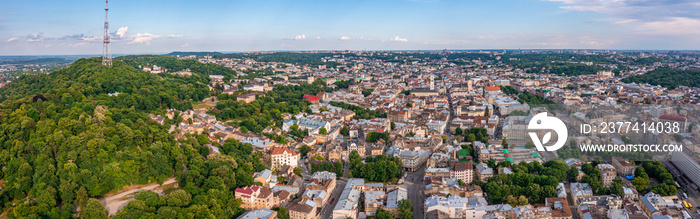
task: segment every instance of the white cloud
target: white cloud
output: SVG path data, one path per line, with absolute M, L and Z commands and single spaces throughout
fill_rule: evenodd
M 117 30 L 116 35 L 117 36 L 120 38 L 123 38 L 127 36 L 128 26 L 124 27 L 121 27 Z
M 685 36 L 692 36 L 700 34 L 700 19 L 696 19 L 683 17 L 673 17 L 666 21 L 662 21 L 648 22 L 641 25 L 637 30 L 644 33 L 652 35 L 662 35 Z
M 342 36 L 338 39 L 343 40 L 350 40 L 351 38 L 347 36 Z
M 318 36 L 314 38 L 317 40 L 320 40 L 321 38 L 322 37 Z
M 405 38 L 401 38 L 398 36 L 397 36 L 392 39 L 390 40 L 395 41 L 402 42 L 406 42 L 409 41 Z
M 294 40 L 301 40 L 306 39 L 306 38 L 305 34 L 300 34 L 302 35 L 296 35 L 294 38 Z
M 155 39 L 168 38 L 176 38 L 185 37 L 182 35 L 158 35 L 147 33 L 138 33 L 136 34 L 128 35 L 128 44 L 133 44 L 142 43 L 148 45 L 150 45 L 151 41 Z
M 628 20 L 624 20 L 615 22 L 615 24 L 627 24 L 632 23 L 638 21 L 635 19 L 626 19 Z
M 184 43 L 186 44 L 183 44 L 179 47 L 188 47 L 189 45 L 189 43 Z
M 7 42 L 12 42 L 18 39 L 19 38 L 13 38 L 15 37 L 11 38 L 10 38 L 5 41 Z

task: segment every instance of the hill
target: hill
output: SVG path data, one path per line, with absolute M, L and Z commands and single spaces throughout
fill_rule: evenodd
M 176 55 L 183 56 L 195 55 L 197 56 L 214 55 L 223 54 L 219 52 L 189 52 L 176 51 L 166 54 L 168 56 L 178 56 Z
M 165 125 L 158 124 L 148 117 L 148 112 L 164 112 L 167 107 L 190 109 L 190 99 L 197 100 L 209 95 L 205 75 L 195 75 L 188 77 L 151 74 L 137 70 L 123 62 L 115 60 L 112 67 L 102 66 L 100 58 L 80 59 L 69 67 L 49 74 L 22 77 L 0 90 L 5 99 L 0 105 L 0 175 L 4 183 L 0 192 L 0 205 L 9 218 L 69 218 L 73 217 L 106 218 L 107 214 L 98 198 L 129 185 L 162 182 L 169 177 L 176 176 L 180 189 L 172 189 L 164 196 L 146 191 L 137 193 L 134 200 L 117 213 L 116 218 L 148 217 L 152 218 L 217 217 L 234 218 L 243 212 L 233 194 L 233 188 L 253 184 L 250 173 L 264 169 L 260 162 L 262 154 L 253 152 L 252 146 L 231 140 L 219 146 L 223 154 L 210 156 L 207 144 L 211 143 L 206 135 L 189 135 L 177 142 L 168 131 L 169 125 L 181 120 L 180 116 L 165 121 Z M 107 95 L 119 91 L 119 96 Z M 39 94 L 45 97 L 32 98 Z
M 700 80 L 697 79 L 700 78 L 700 71 L 696 70 L 683 70 L 667 68 L 659 68 L 648 72 L 645 74 L 633 76 L 623 79 L 622 82 L 629 83 L 647 83 L 653 85 L 659 85 L 665 87 L 669 89 L 674 89 L 679 86 L 700 87 Z

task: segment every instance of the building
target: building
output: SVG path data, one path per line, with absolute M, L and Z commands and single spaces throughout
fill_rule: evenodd
M 450 178 L 451 173 L 450 168 L 445 168 L 427 167 L 425 171 L 425 176 L 428 177 L 435 177 L 446 178 Z
M 578 203 L 578 199 L 582 197 L 586 197 L 593 196 L 593 192 L 591 186 L 587 183 L 570 183 L 570 187 L 572 199 L 575 205 L 576 204 Z
M 684 134 L 687 130 L 686 131 L 687 123 L 687 118 L 684 116 L 668 114 L 664 114 L 659 117 L 659 122 L 663 122 L 664 123 L 668 122 L 671 124 L 678 123 L 679 125 L 679 132 Z
M 407 193 L 407 189 L 402 187 L 388 193 L 387 198 L 385 209 L 386 210 L 390 212 L 391 212 L 395 219 L 399 217 L 399 202 L 402 200 L 407 200 L 408 195 Z
M 263 97 L 266 95 L 262 93 L 255 92 L 255 93 L 244 94 L 237 97 L 237 101 L 243 101 L 247 103 L 249 103 L 255 101 L 257 96 Z
M 410 112 L 401 110 L 400 111 L 390 110 L 391 111 L 387 112 L 387 117 L 390 121 L 395 122 L 405 122 L 410 116 Z
M 427 197 L 424 203 L 425 214 L 425 218 L 483 218 L 487 213 L 487 209 L 488 205 L 486 199 L 482 197 L 472 197 L 468 198 L 456 196 L 445 197 L 435 196 Z
M 430 156 L 431 152 L 424 150 L 420 150 L 416 151 L 402 148 L 392 147 L 387 152 L 387 154 L 399 157 L 401 159 L 404 169 L 410 171 L 415 171 L 421 166 L 426 163 L 426 162 Z
M 364 206 L 365 214 L 369 216 L 375 214 L 377 209 L 380 208 L 384 209 L 386 205 L 385 206 L 385 201 L 387 197 L 386 193 L 383 191 L 365 191 L 364 194 L 365 199 L 364 202 Z
M 300 155 L 293 150 L 287 147 L 274 147 L 270 149 L 269 154 L 271 166 L 272 169 L 280 169 L 282 166 L 287 165 L 291 167 L 298 167 L 298 160 L 300 159 Z
M 276 219 L 277 217 L 277 211 L 275 211 L 267 209 L 256 209 L 258 210 L 249 211 L 238 217 L 237 219 Z
M 472 162 L 471 160 L 467 161 L 463 161 L 453 162 L 450 165 L 450 177 L 452 178 L 456 178 L 463 181 L 464 183 L 468 184 L 472 182 L 473 178 L 473 174 L 474 172 Z
M 303 96 L 303 100 L 304 99 L 312 103 L 313 104 L 318 104 L 320 102 L 320 98 L 318 96 L 306 94 Z
M 633 163 L 626 160 L 621 157 L 613 157 L 612 164 L 616 170 L 617 170 L 619 175 L 624 176 L 633 176 L 636 167 Z
M 652 192 L 651 192 L 639 198 L 642 204 L 642 208 L 648 216 L 661 211 L 662 211 L 668 208 L 669 203 L 666 202 L 661 196 Z
M 612 185 L 612 183 L 616 176 L 616 171 L 614 167 L 612 165 L 608 164 L 599 164 L 595 167 L 600 171 L 600 179 L 603 185 L 603 186 L 608 187 Z
M 350 178 L 347 183 L 333 210 L 332 217 L 334 219 L 345 219 L 350 218 L 357 219 L 358 215 L 358 207 L 360 196 L 365 184 L 364 179 Z
M 285 119 L 283 122 L 282 130 L 286 132 L 290 131 L 292 126 L 295 124 L 297 125 L 299 130 L 309 130 L 309 134 L 319 134 L 321 128 L 325 128 L 327 130 L 325 131 L 330 131 L 331 127 L 330 123 L 322 121 L 308 119 L 306 118 L 301 118 L 298 120 Z
M 552 217 L 550 218 L 555 219 L 571 219 L 573 218 L 573 214 L 569 206 L 569 203 L 565 197 L 555 197 L 551 198 L 546 198 L 545 201 L 545 205 L 551 208 Z
M 288 210 L 290 217 L 290 219 L 312 219 L 316 218 L 317 210 L 316 212 L 317 207 L 315 202 L 308 200 L 306 201 L 298 202 L 294 202 L 289 205 Z
M 274 199 L 273 192 L 267 188 L 254 185 L 254 186 L 239 188 L 235 189 L 235 197 L 242 200 L 241 208 L 248 210 L 252 210 L 265 208 L 266 209 L 270 209 L 274 207 L 276 202 Z
M 262 171 L 253 173 L 253 176 L 254 182 L 259 182 L 264 187 L 271 187 L 270 184 L 277 181 L 276 177 L 271 170 L 267 170 L 267 169 Z
M 680 150 L 672 152 L 672 157 L 671 162 L 684 174 L 694 183 L 698 186 L 700 186 L 700 165 L 692 158 Z
M 485 163 L 480 163 L 476 165 L 477 170 L 476 173 L 476 178 L 484 182 L 486 182 L 488 178 L 489 178 L 494 175 L 494 170 L 486 165 Z

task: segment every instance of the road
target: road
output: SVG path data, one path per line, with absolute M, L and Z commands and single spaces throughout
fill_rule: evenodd
M 133 195 L 138 192 L 144 190 L 148 190 L 153 191 L 162 195 L 162 188 L 160 187 L 167 185 L 177 183 L 176 178 L 168 178 L 162 185 L 155 183 L 150 184 L 143 187 L 133 189 L 108 197 L 101 198 L 100 200 L 108 211 L 110 216 L 114 216 L 119 210 L 127 205 L 130 200 L 134 200 Z
M 347 183 L 348 178 L 338 178 L 335 189 L 332 191 L 328 204 L 324 205 L 320 212 L 320 216 L 317 218 L 326 219 L 330 219 L 332 214 L 332 212 L 335 206 L 338 202 L 341 194 Z M 331 205 L 331 201 L 332 199 L 333 203 Z
M 407 185 L 408 199 L 411 203 L 413 208 L 413 218 L 418 219 L 424 219 L 423 207 L 425 196 L 423 192 L 425 187 L 424 188 L 423 178 L 425 174 L 425 166 L 423 166 L 414 172 L 408 172 L 404 182 Z

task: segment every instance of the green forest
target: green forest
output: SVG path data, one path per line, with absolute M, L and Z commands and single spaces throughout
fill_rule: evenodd
M 645 74 L 633 76 L 626 78 L 620 81 L 627 83 L 632 83 L 658 85 L 665 87 L 669 89 L 674 89 L 679 86 L 700 87 L 700 80 L 697 79 L 700 78 L 700 71 L 696 70 L 683 70 L 667 68 L 659 68 L 648 72 Z
M 162 196 L 144 191 L 136 196 L 137 201 L 131 202 L 116 215 L 120 218 L 133 218 L 136 214 L 162 218 L 192 218 L 235 217 L 243 212 L 238 201 L 233 198 L 233 188 L 253 184 L 251 173 L 265 169 L 261 153 L 254 153 L 251 145 L 229 140 L 223 145 L 213 143 L 204 135 L 187 135 L 178 141 L 162 126 L 152 121 L 146 114 L 156 111 L 161 112 L 166 108 L 189 109 L 192 103 L 208 96 L 207 78 L 198 74 L 187 77 L 152 74 L 140 71 L 116 59 L 112 67 L 102 66 L 100 58 L 80 59 L 67 68 L 47 74 L 21 77 L 1 90 L 3 101 L 0 105 L 0 176 L 1 180 L 0 205 L 8 218 L 72 218 L 76 217 L 103 218 L 107 216 L 100 200 L 104 195 L 133 184 L 161 183 L 172 176 L 178 180 L 180 189 L 172 191 Z M 223 154 L 209 155 L 208 144 L 219 146 Z M 107 94 L 120 92 L 116 97 Z

